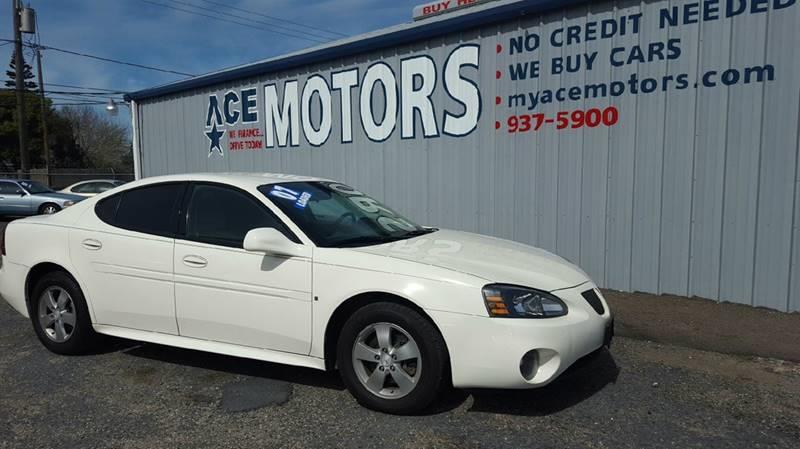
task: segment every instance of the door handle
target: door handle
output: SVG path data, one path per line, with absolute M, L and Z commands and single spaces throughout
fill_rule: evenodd
M 187 266 L 194 268 L 202 268 L 207 266 L 207 260 L 199 256 L 188 255 L 183 258 L 183 263 Z
M 101 249 L 103 244 L 99 241 L 92 239 L 87 239 L 82 242 L 82 246 L 87 249 L 89 250 L 96 251 Z

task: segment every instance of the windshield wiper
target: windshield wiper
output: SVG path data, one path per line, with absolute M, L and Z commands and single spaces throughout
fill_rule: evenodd
M 439 231 L 439 229 L 437 228 L 423 228 L 412 231 L 410 231 L 402 236 L 400 237 L 403 238 L 409 238 L 428 234 Z
M 428 234 L 438 231 L 438 228 L 422 228 L 397 236 L 361 236 L 336 242 L 335 247 L 346 247 L 369 246 L 394 242 Z
M 358 237 L 352 238 L 336 242 L 333 246 L 336 247 L 348 247 L 369 246 L 382 244 L 387 243 L 394 241 L 394 239 L 386 237 L 370 236 L 368 237 L 362 236 Z

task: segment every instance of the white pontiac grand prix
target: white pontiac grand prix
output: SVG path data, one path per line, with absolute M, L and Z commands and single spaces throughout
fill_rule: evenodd
M 266 174 L 194 174 L 147 178 L 85 200 L 54 215 L 27 218 L 11 222 L 0 237 L 0 294 L 20 313 L 30 318 L 41 344 L 58 354 L 73 354 L 88 350 L 100 334 L 323 370 L 338 369 L 346 386 L 363 405 L 389 413 L 412 413 L 427 407 L 447 383 L 463 388 L 531 388 L 547 385 L 578 359 L 610 343 L 614 328 L 611 313 L 599 290 L 583 271 L 554 254 L 526 245 L 474 234 L 419 226 L 361 192 L 340 183 L 317 178 Z

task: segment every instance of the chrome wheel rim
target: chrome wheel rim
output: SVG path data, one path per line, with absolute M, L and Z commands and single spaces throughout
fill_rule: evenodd
M 421 354 L 418 345 L 410 334 L 398 325 L 391 323 L 382 322 L 369 325 L 360 332 L 353 346 L 352 353 L 352 361 L 355 373 L 362 385 L 371 393 L 384 399 L 398 399 L 411 393 L 417 385 L 420 379 L 422 364 Z
M 46 289 L 41 296 L 39 300 L 39 322 L 44 333 L 51 340 L 57 343 L 62 343 L 68 341 L 75 329 L 76 317 L 74 303 L 68 292 L 62 288 L 57 286 L 53 286 Z
M 55 206 L 49 205 L 50 206 L 46 206 L 43 210 L 43 214 L 53 214 L 57 212 L 57 210 Z

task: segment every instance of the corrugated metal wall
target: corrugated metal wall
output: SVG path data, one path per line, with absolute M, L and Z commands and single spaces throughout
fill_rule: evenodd
M 602 286 L 613 289 L 696 296 L 793 311 L 800 310 L 800 236 L 800 184 L 798 178 L 800 91 L 800 6 L 795 4 L 778 10 L 772 0 L 769 11 L 665 28 L 658 26 L 662 8 L 693 8 L 690 1 L 600 2 L 545 16 L 524 16 L 518 21 L 319 65 L 140 103 L 141 172 L 146 176 L 197 171 L 270 171 L 323 176 L 342 180 L 381 199 L 418 222 L 494 235 L 543 247 L 578 263 Z M 331 137 L 322 147 L 301 146 L 209 155 L 209 140 L 205 137 L 208 96 L 246 87 L 258 88 L 259 127 L 264 131 L 264 85 L 296 78 L 301 86 L 310 75 L 319 74 L 330 81 L 330 73 L 358 66 L 361 78 L 370 63 L 386 61 L 399 76 L 400 59 L 415 55 L 431 55 L 439 71 L 450 52 L 463 43 L 480 44 L 479 70 L 462 70 L 462 76 L 475 80 L 481 92 L 482 111 L 477 130 L 465 137 L 423 138 L 420 122 L 414 139 L 400 139 L 400 125 L 383 144 L 369 141 L 360 126 L 354 126 L 352 143 L 342 144 L 336 114 Z M 634 72 L 641 79 L 688 73 L 690 88 L 550 103 L 531 110 L 507 105 L 510 94 L 628 79 Z M 558 111 L 617 107 L 621 120 L 615 126 L 559 130 L 547 123 L 538 131 L 509 134 L 506 123 L 509 115 L 541 112 L 554 118 Z M 550 34 L 560 28 L 642 13 L 640 32 L 561 47 L 546 44 Z M 681 55 L 677 59 L 613 66 L 608 60 L 613 48 L 641 46 L 680 38 Z M 700 81 L 707 72 L 774 64 L 775 80 L 705 88 Z M 547 74 L 552 58 L 598 51 L 593 69 L 555 75 Z M 508 65 L 540 59 L 543 72 L 537 80 L 511 81 Z M 542 35 L 542 46 L 534 52 L 509 54 L 511 40 L 528 32 Z M 432 97 L 441 128 L 441 111 L 461 107 L 438 85 Z M 358 88 L 353 89 L 354 123 L 358 123 Z M 339 109 L 338 96 L 333 95 L 334 110 Z

